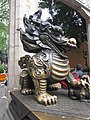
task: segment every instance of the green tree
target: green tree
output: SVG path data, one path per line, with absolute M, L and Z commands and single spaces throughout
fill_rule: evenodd
M 8 32 L 9 18 L 9 5 L 8 0 L 1 0 L 0 3 L 0 55 L 2 56 L 3 54 L 3 57 L 7 55 L 8 53 Z
M 84 18 L 75 10 L 64 4 L 59 1 L 58 2 L 55 0 L 41 0 L 43 1 L 39 3 L 39 7 L 43 8 L 41 9 L 47 8 L 49 9 L 49 13 L 50 13 L 52 17 L 52 21 L 50 21 L 54 24 L 61 26 L 64 32 L 64 35 L 67 37 L 72 37 L 76 38 L 78 47 L 79 47 L 81 42 L 86 41 L 87 41 L 86 26 L 86 22 Z

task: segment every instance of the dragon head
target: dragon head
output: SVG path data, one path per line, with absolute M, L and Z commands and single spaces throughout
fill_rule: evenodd
M 67 55 L 66 57 L 65 52 L 71 48 L 76 48 L 76 40 L 73 38 L 68 39 L 64 37 L 62 28 L 60 26 L 54 25 L 53 25 L 47 21 L 42 21 L 41 18 L 42 13 L 41 10 L 38 11 L 34 14 L 29 17 L 29 20 L 25 15 L 23 19 L 23 20 L 25 28 L 25 30 L 24 32 L 21 28 L 20 31 L 20 35 L 21 41 L 23 44 L 24 50 L 28 52 L 36 52 L 36 53 L 41 51 L 42 50 L 47 49 L 51 49 L 56 52 L 56 53 L 60 55 L 59 56 L 63 58 L 67 58 Z

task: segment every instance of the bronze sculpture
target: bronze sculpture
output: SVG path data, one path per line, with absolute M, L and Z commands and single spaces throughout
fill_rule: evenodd
M 73 86 L 69 84 L 69 88 L 68 93 L 69 98 L 70 98 L 74 100 L 80 100 L 80 102 L 90 102 L 90 77 L 86 74 L 84 74 L 81 79 L 80 82 L 80 84 L 76 87 Z
M 25 55 L 25 56 L 20 58 L 19 62 L 18 62 L 21 69 L 23 69 L 20 75 L 21 93 L 24 94 L 30 94 L 34 92 L 35 92 L 35 99 L 40 103 L 46 105 L 56 104 L 57 100 L 57 96 L 53 95 L 53 96 L 47 93 L 47 89 L 50 84 L 56 83 L 61 81 L 68 80 L 68 82 L 74 86 L 75 86 L 81 83 L 76 81 L 70 72 L 69 62 L 68 58 L 65 54 L 66 51 L 76 47 L 76 41 L 74 38 L 68 39 L 64 37 L 63 38 L 63 33 L 61 27 L 53 25 L 47 21 L 42 21 L 41 18 L 42 11 L 40 10 L 35 13 L 35 14 L 30 16 L 29 19 L 25 16 L 24 16 L 23 20 L 25 28 L 25 31 L 23 31 L 20 27 L 20 35 L 21 41 L 23 45 L 24 50 L 30 53 L 34 53 L 36 54 L 31 57 L 29 55 Z

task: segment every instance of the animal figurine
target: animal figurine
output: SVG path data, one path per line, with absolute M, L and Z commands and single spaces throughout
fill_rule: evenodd
M 70 98 L 74 100 L 80 100 L 82 102 L 90 102 L 90 77 L 89 76 L 84 74 L 81 79 L 80 82 L 81 82 L 79 86 L 75 87 L 77 86 L 73 87 L 72 85 L 69 85 L 68 95 L 69 97 Z
M 71 49 L 72 48 L 76 48 L 76 40 L 73 38 L 68 39 L 63 36 L 63 32 L 60 26 L 53 25 L 47 21 L 42 21 L 41 18 L 42 12 L 43 11 L 39 10 L 34 14 L 32 15 L 28 18 L 25 16 L 24 15 L 23 22 L 24 22 L 25 30 L 23 31 L 20 27 L 20 36 L 23 47 L 25 51 L 30 53 L 34 53 L 35 54 L 31 57 L 30 55 L 26 55 L 20 58 L 20 59 L 18 62 L 19 65 L 22 70 L 21 74 L 20 72 L 20 77 L 21 93 L 25 95 L 35 93 L 35 98 L 37 102 L 46 105 L 51 105 L 56 104 L 57 100 L 57 96 L 53 95 L 51 95 L 47 92 L 48 86 L 54 83 L 57 83 L 66 80 L 68 75 L 68 78 L 69 82 L 75 86 L 78 84 L 79 84 L 74 78 L 71 74 L 70 71 L 69 62 L 68 58 L 65 53 L 66 53 L 66 51 Z

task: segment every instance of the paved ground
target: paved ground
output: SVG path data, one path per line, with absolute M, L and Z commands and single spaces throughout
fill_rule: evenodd
M 3 120 L 3 116 L 5 108 L 6 103 L 5 94 L 5 89 L 3 84 L 1 84 L 0 87 L 0 120 Z

